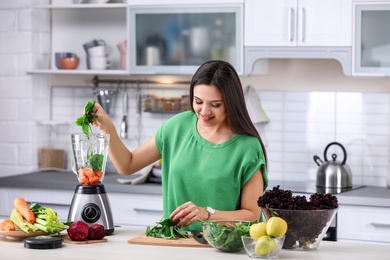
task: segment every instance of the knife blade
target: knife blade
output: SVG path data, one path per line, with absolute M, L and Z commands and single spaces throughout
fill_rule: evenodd
M 208 243 L 204 238 L 201 232 L 200 232 L 196 230 L 192 230 L 190 231 L 193 236 L 194 239 L 198 242 L 203 244 L 207 244 Z

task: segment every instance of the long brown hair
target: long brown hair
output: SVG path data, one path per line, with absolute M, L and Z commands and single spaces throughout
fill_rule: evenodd
M 259 141 L 262 147 L 266 163 L 267 165 L 267 157 L 265 147 L 258 132 L 257 131 L 251 120 L 246 106 L 244 94 L 241 82 L 237 73 L 233 66 L 227 62 L 219 60 L 211 60 L 202 64 L 195 73 L 191 81 L 190 90 L 191 110 L 195 112 L 193 108 L 194 91 L 194 87 L 199 84 L 210 85 L 214 85 L 221 93 L 225 104 L 228 124 L 235 134 L 246 135 L 256 137 Z

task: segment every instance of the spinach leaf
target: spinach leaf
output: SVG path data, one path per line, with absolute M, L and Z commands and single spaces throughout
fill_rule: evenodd
M 102 154 L 93 154 L 90 159 L 90 164 L 93 170 L 93 172 L 100 171 L 102 170 L 103 161 L 104 159 L 104 155 Z
M 169 218 L 168 218 L 159 222 L 153 227 L 152 228 L 148 226 L 145 233 L 147 237 L 148 236 L 159 238 L 170 239 L 187 238 L 188 236 L 186 232 L 180 229 L 177 225 L 178 221 L 174 222 Z
M 81 126 L 82 128 L 83 133 L 88 136 L 89 136 L 90 131 L 92 133 L 91 123 L 92 125 L 94 119 L 98 117 L 97 115 L 93 113 L 93 109 L 95 105 L 96 101 L 88 101 L 84 109 L 84 115 L 80 117 L 75 121 L 76 125 Z
M 245 223 L 239 222 L 236 224 L 223 224 L 216 222 L 206 220 L 202 223 L 208 227 L 205 231 L 205 235 L 210 243 L 215 247 L 223 251 L 228 252 L 233 252 L 241 250 L 243 246 L 241 240 L 241 236 L 249 234 L 250 225 L 255 222 L 249 222 Z

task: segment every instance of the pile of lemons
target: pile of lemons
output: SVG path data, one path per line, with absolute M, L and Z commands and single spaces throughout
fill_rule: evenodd
M 250 227 L 249 233 L 251 238 L 256 241 L 255 248 L 255 252 L 260 256 L 265 256 L 272 253 L 276 248 L 276 243 L 274 239 L 275 238 L 281 237 L 285 235 L 287 231 L 288 226 L 286 221 L 279 217 L 274 216 L 269 218 L 267 222 L 261 222 L 253 224 Z

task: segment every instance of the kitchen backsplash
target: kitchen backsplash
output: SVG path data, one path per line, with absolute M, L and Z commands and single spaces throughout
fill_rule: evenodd
M 336 141 L 341 143 L 347 151 L 347 157 L 346 164 L 351 168 L 353 176 L 353 185 L 363 185 L 385 186 L 386 174 L 388 168 L 390 123 L 390 93 L 371 93 L 309 92 L 257 90 L 262 106 L 270 121 L 263 125 L 264 133 L 262 137 L 266 140 L 269 166 L 269 179 L 274 180 L 285 180 L 290 181 L 315 180 L 318 167 L 312 156 L 317 155 L 324 160 L 324 148 L 331 142 Z M 53 120 L 69 123 L 55 127 L 56 147 L 69 150 L 71 132 L 79 132 L 80 128 L 74 124 L 74 120 L 81 115 L 86 101 L 95 98 L 90 88 L 68 88 L 54 87 L 53 92 Z M 128 89 L 129 105 L 128 112 L 129 138 L 123 141 L 129 148 L 133 149 L 153 136 L 158 127 L 173 115 L 169 114 L 142 112 L 139 117 L 136 112 L 136 93 L 134 89 Z M 112 118 L 118 130 L 122 116 L 122 90 L 119 90 Z M 159 96 L 179 96 L 186 94 L 187 90 L 147 90 L 142 91 L 143 97 L 148 93 L 153 93 Z M 337 160 L 341 161 L 343 157 L 341 150 L 337 150 Z M 40 138 L 44 139 L 49 135 L 46 129 Z M 115 171 L 110 161 L 107 169 Z M 331 160 L 332 148 L 328 152 L 328 160 Z M 70 169 L 69 155 L 67 164 Z

